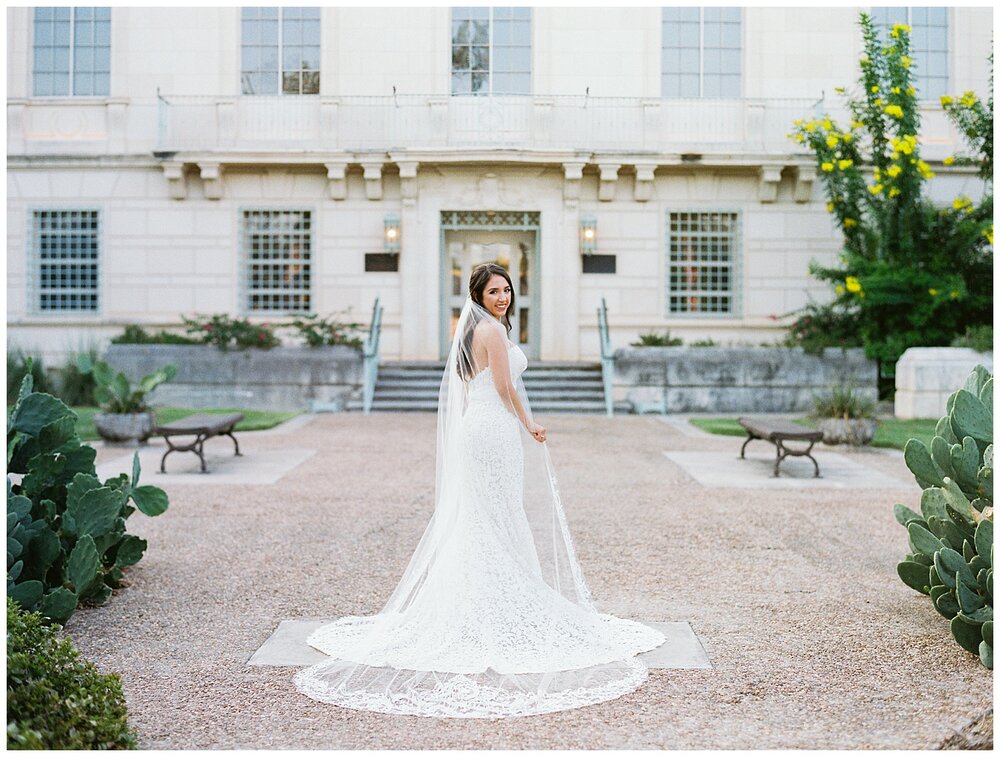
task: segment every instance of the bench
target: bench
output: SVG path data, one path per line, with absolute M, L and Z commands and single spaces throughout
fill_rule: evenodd
M 740 453 L 740 459 L 745 459 L 745 449 L 750 440 L 759 439 L 768 441 L 775 445 L 777 454 L 774 466 L 773 477 L 779 477 L 779 465 L 787 456 L 805 456 L 811 460 L 815 468 L 815 477 L 820 477 L 819 467 L 817 462 L 810 453 L 815 443 L 823 439 L 823 431 L 812 430 L 791 422 L 766 418 L 742 417 L 737 420 L 748 434 Z M 808 447 L 804 449 L 791 449 L 785 446 L 786 441 L 808 442 Z
M 204 442 L 211 437 L 223 435 L 231 437 L 235 445 L 235 456 L 241 456 L 238 443 L 233 433 L 235 425 L 245 417 L 241 413 L 223 414 L 195 414 L 177 421 L 157 426 L 154 430 L 154 434 L 163 436 L 169 448 L 164 454 L 161 460 L 160 472 L 165 473 L 165 461 L 168 455 L 175 451 L 193 451 L 201 459 L 201 473 L 207 473 L 203 449 Z M 177 444 L 172 441 L 173 436 L 195 436 L 195 440 L 189 444 Z

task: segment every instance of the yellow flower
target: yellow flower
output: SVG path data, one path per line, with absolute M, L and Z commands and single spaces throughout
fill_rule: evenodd
M 833 163 L 829 162 L 822 162 L 821 169 L 826 172 L 831 172 L 834 168 Z
M 848 132 L 846 133 L 841 134 L 841 137 L 845 143 L 849 142 L 853 139 L 853 135 Z
M 872 86 L 871 87 L 871 93 L 875 93 L 879 92 L 880 87 L 878 85 L 874 85 Z
M 834 87 L 834 91 L 839 94 L 843 94 L 845 92 L 845 88 L 843 87 Z
M 890 31 L 890 36 L 897 38 L 900 32 L 904 31 L 908 34 L 911 30 L 911 26 L 904 24 L 895 24 L 891 32 Z
M 951 290 L 949 293 L 950 298 L 953 299 L 957 299 L 959 295 L 960 294 L 958 290 Z
M 900 56 L 900 64 L 905 68 L 909 68 L 913 60 L 907 56 Z
M 835 208 L 835 204 L 832 202 L 828 202 L 826 206 L 826 210 L 828 213 L 832 213 Z
M 994 241 L 993 237 L 994 231 L 994 226 L 995 225 L 991 224 L 990 228 L 983 231 L 983 235 L 987 238 L 988 242 L 992 245 Z
M 889 191 L 889 198 L 893 198 L 901 194 L 901 191 L 896 187 L 891 187 Z
M 839 141 L 837 136 L 831 134 L 826 137 L 826 143 L 828 147 L 832 149 L 837 145 Z
M 883 191 L 883 187 L 882 183 L 867 187 L 869 192 L 874 195 L 881 193 Z
M 823 127 L 828 130 L 831 130 L 833 127 L 832 123 L 829 117 L 825 117 L 822 122 Z
M 928 291 L 931 296 L 937 296 L 939 292 L 940 291 L 934 288 L 930 288 Z
M 946 95 L 941 95 L 940 100 L 942 107 L 947 107 L 953 103 L 953 98 Z
M 883 102 L 884 101 L 880 98 L 876 98 L 878 99 L 875 99 L 874 104 L 877 106 L 881 106 Z
M 808 123 L 803 126 L 804 130 L 810 133 L 814 132 L 816 127 L 815 122 L 812 122 Z
M 894 178 L 900 174 L 902 169 L 899 165 L 895 164 L 888 167 L 887 171 L 886 171 L 890 178 Z
M 849 159 L 840 159 L 837 164 L 840 170 L 844 170 L 853 165 L 853 160 Z
M 899 153 L 898 151 L 894 151 L 891 155 L 891 158 L 894 160 L 899 158 Z
M 857 223 L 856 219 L 850 218 L 844 218 L 844 227 L 849 228 L 854 227 Z
M 961 104 L 965 106 L 970 107 L 976 103 L 977 99 L 973 91 L 969 91 L 965 93 L 961 99 Z
M 901 92 L 901 88 L 897 86 L 892 88 L 892 90 L 891 90 L 893 94 L 900 94 Z
M 901 107 L 897 105 L 890 105 L 885 108 L 885 113 L 893 116 L 897 118 L 902 118 L 903 114 L 903 111 Z
M 857 292 L 861 291 L 861 286 L 860 282 L 856 277 L 852 276 L 848 276 L 845 280 L 847 290 L 851 292 Z
M 971 199 L 963 195 L 953 200 L 953 208 L 956 210 L 960 210 L 967 207 L 971 207 L 972 203 Z
M 910 96 L 914 96 L 916 94 L 916 90 L 912 85 L 907 87 L 906 94 Z
M 858 120 L 852 119 L 851 124 L 851 128 L 854 129 L 859 129 L 864 126 L 864 122 Z
M 955 156 L 949 156 L 945 158 L 944 157 L 943 164 L 946 165 L 950 165 L 954 164 L 955 160 Z
M 866 56 L 862 56 L 859 60 L 860 64 L 863 65 L 867 65 L 870 61 L 868 57 Z
M 876 179 L 879 179 L 881 175 L 881 169 L 876 166 L 876 167 L 873 168 L 873 174 Z
M 835 288 L 835 292 L 837 295 L 841 295 L 845 293 L 845 291 L 846 291 L 844 287 L 840 285 L 836 285 Z

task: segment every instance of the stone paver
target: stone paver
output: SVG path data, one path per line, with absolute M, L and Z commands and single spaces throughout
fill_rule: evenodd
M 199 485 L 170 487 L 170 510 L 155 519 L 133 514 L 128 529 L 149 541 L 148 553 L 128 573 L 129 584 L 102 607 L 76 612 L 66 631 L 101 670 L 120 672 L 131 720 L 144 748 L 407 748 L 724 749 L 741 748 L 932 749 L 992 705 L 992 675 L 950 638 L 945 619 L 896 577 L 895 566 L 907 550 L 905 531 L 891 515 L 895 501 L 917 507 L 919 488 L 723 488 L 702 486 L 663 452 L 738 453 L 736 437 L 690 436 L 652 417 L 542 416 L 577 552 L 591 590 L 602 611 L 655 623 L 687 624 L 697 637 L 712 667 L 654 669 L 643 687 L 626 697 L 578 710 L 502 721 L 424 719 L 340 709 L 305 698 L 292 685 L 295 668 L 246 664 L 282 622 L 378 612 L 393 589 L 430 517 L 433 505 L 435 417 L 430 414 L 337 414 L 312 417 L 290 433 L 244 434 L 247 446 L 267 455 L 288 448 L 317 450 L 272 485 L 224 484 L 212 473 Z M 905 483 L 909 475 L 898 455 L 872 454 L 851 458 L 860 465 Z M 100 464 L 124 455 L 121 449 L 99 449 Z M 145 471 L 144 482 L 168 480 Z

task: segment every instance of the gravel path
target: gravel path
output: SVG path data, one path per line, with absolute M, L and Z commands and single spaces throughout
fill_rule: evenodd
M 100 670 L 120 672 L 132 722 L 144 748 L 567 748 L 754 748 L 934 749 L 992 706 L 992 676 L 950 639 L 945 619 L 895 576 L 895 564 L 907 550 L 905 532 L 891 516 L 894 501 L 916 506 L 919 490 L 794 491 L 714 489 L 700 486 L 661 453 L 668 450 L 739 450 L 738 438 L 688 435 L 651 417 L 549 416 L 550 449 L 580 560 L 598 605 L 606 611 L 642 620 L 689 621 L 715 666 L 710 670 L 654 670 L 645 686 L 624 698 L 574 711 L 500 721 L 426 719 L 352 711 L 314 702 L 293 689 L 293 668 L 251 668 L 244 664 L 283 619 L 376 613 L 391 592 L 430 516 L 434 483 L 435 417 L 429 414 L 322 415 L 296 429 L 241 434 L 241 447 L 248 456 L 290 446 L 319 452 L 272 486 L 171 486 L 168 478 L 145 471 L 144 480 L 167 488 L 171 508 L 156 519 L 133 514 L 128 530 L 150 540 L 147 554 L 129 573 L 130 584 L 103 607 L 78 611 L 66 631 Z M 857 459 L 904 481 L 910 477 L 899 455 L 870 453 Z M 100 449 L 98 463 L 122 455 L 122 450 Z

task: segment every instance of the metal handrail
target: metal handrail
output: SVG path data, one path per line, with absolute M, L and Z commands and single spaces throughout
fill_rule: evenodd
M 369 414 L 373 403 L 375 388 L 378 376 L 379 350 L 382 310 L 380 303 L 380 297 L 377 296 L 373 306 L 372 320 L 368 336 L 366 339 L 363 353 L 364 361 L 363 413 Z
M 614 357 L 608 327 L 606 302 L 604 297 L 601 298 L 601 305 L 597 310 L 601 352 L 602 376 L 607 416 L 612 417 L 614 404 L 613 389 L 614 363 Z

